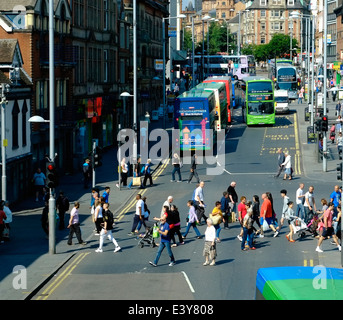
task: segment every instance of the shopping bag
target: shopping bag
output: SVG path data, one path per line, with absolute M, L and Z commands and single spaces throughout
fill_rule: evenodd
M 264 232 L 268 230 L 269 228 L 269 226 L 266 220 L 264 218 L 263 221 L 262 229 Z
M 232 212 L 231 215 L 231 220 L 232 222 L 236 222 L 237 220 L 235 212 Z
M 8 240 L 9 238 L 9 230 L 10 232 L 9 228 L 5 227 L 3 231 L 2 235 L 5 240 Z
M 160 234 L 159 235 L 158 228 L 159 230 L 158 226 L 154 226 L 153 229 L 153 238 L 159 238 Z
M 139 177 L 133 177 L 133 186 L 141 186 L 141 178 Z

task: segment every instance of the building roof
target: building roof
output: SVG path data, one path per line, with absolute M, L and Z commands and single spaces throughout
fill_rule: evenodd
M 12 64 L 12 63 L 14 59 L 14 55 L 15 55 L 18 43 L 18 40 L 16 39 L 0 39 L 0 64 Z M 20 54 L 20 50 L 18 50 L 19 52 L 19 56 Z M 21 60 L 21 55 L 20 58 Z
M 285 6 L 281 6 L 280 9 L 293 10 L 303 10 L 308 8 L 307 0 L 303 1 L 299 0 L 294 0 L 294 5 L 291 6 L 287 5 L 287 0 L 285 0 Z M 260 4 L 260 0 L 254 0 L 251 5 L 252 6 L 247 7 L 247 9 L 252 10 L 252 9 L 259 10 L 266 10 L 271 9 L 270 3 L 265 6 L 261 6 Z M 272 1 L 270 0 L 269 0 L 270 2 Z
M 11 84 L 11 82 L 1 70 L 0 71 L 0 83 L 9 84 Z

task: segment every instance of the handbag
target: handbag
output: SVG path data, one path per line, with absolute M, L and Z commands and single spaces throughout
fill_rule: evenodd
M 139 177 L 133 177 L 133 186 L 141 186 L 141 178 Z
M 214 215 L 210 214 L 209 216 L 213 223 L 213 225 L 217 225 L 221 223 L 222 221 L 222 216 L 220 214 Z

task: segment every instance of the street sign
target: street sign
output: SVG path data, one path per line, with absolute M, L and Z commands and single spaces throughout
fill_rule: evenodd
M 171 37 L 177 37 L 177 27 L 175 26 L 168 26 L 168 36 Z
M 155 59 L 155 70 L 158 71 L 163 71 L 163 59 Z
M 327 44 L 331 44 L 332 40 L 331 42 L 331 34 L 327 34 Z

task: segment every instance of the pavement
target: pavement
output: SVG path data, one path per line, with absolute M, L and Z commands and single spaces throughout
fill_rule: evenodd
M 45 284 L 53 279 L 57 272 L 77 254 L 88 249 L 86 245 L 67 245 L 68 229 L 62 230 L 56 230 L 56 254 L 49 254 L 48 241 L 41 227 L 40 219 L 43 206 L 43 201 L 36 203 L 33 197 L 24 200 L 12 208 L 13 220 L 11 227 L 10 241 L 0 245 L 0 300 L 23 300 L 30 299 Z M 316 152 L 317 144 L 307 144 L 307 128 L 310 122 L 305 122 L 305 114 L 304 110 L 307 104 L 297 105 L 294 101 L 291 107 L 297 109 L 297 118 L 301 155 L 303 166 L 303 175 L 307 178 L 320 181 L 332 181 L 333 185 L 337 184 L 336 166 L 338 158 L 336 148 L 327 143 L 331 152 L 327 164 L 327 171 L 323 173 L 323 166 Z M 117 148 L 111 148 L 103 156 L 103 165 L 96 170 L 96 185 L 103 191 L 105 186 L 111 186 L 110 201 L 112 211 L 117 214 L 133 199 L 138 190 L 136 186 L 131 190 L 124 188 L 120 191 L 115 186 L 118 181 L 116 153 L 117 155 Z M 93 233 L 89 206 L 90 202 L 90 191 L 86 193 L 82 183 L 82 172 L 69 176 L 65 176 L 61 178 L 59 186 L 56 191 L 63 190 L 68 197 L 71 203 L 76 200 L 80 202 L 80 212 L 81 228 L 84 241 L 94 241 Z M 332 250 L 322 252 L 319 257 L 320 264 L 329 267 L 341 268 L 340 254 Z M 329 120 L 335 120 L 335 103 L 329 100 L 328 104 L 329 112 Z M 152 122 L 150 128 L 162 127 L 161 119 L 157 122 Z M 158 167 L 161 163 L 156 163 L 154 167 Z M 66 225 L 69 214 L 65 219 Z

